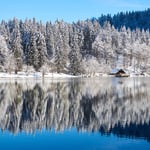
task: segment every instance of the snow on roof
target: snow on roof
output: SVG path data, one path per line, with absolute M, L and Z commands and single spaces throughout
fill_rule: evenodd
M 121 69 L 116 68 L 112 69 L 111 73 L 113 74 L 120 73 L 126 73 L 126 71 L 122 69 Z

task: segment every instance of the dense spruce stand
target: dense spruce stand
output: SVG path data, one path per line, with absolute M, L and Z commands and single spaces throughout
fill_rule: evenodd
M 150 35 L 149 31 L 150 27 L 150 21 L 148 21 L 150 16 L 150 8 L 142 12 L 134 12 L 120 13 L 111 17 L 110 15 L 102 16 L 98 19 L 94 18 L 84 21 L 79 21 L 75 23 L 68 23 L 56 20 L 54 23 L 48 22 L 45 23 L 37 22 L 34 17 L 32 20 L 28 19 L 23 21 L 16 18 L 12 20 L 6 21 L 2 20 L 0 26 L 0 72 L 13 72 L 17 73 L 19 71 L 34 71 L 53 72 L 70 74 L 74 75 L 100 73 L 109 73 L 114 68 L 120 68 L 136 72 L 150 72 L 150 55 L 149 51 L 150 45 Z

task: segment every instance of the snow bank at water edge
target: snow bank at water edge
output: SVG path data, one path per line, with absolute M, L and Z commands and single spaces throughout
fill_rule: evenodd
M 35 79 L 48 78 L 46 79 L 51 78 L 61 79 L 70 78 L 75 78 L 82 77 L 86 78 L 90 77 L 88 78 L 95 77 L 114 77 L 114 76 L 104 73 L 87 74 L 86 74 L 78 76 L 71 75 L 62 73 L 45 73 L 43 76 L 42 72 L 35 72 L 31 73 L 21 72 L 16 73 L 18 74 L 13 73 L 9 74 L 10 73 L 6 73 L 0 72 L 0 78 L 15 78 L 26 79 L 30 78 Z M 141 75 L 142 74 L 133 73 L 129 73 L 129 77 L 150 77 L 150 75 L 145 73 Z
M 13 73 L 9 74 L 10 73 L 2 73 L 1 71 L 0 76 L 0 78 L 44 78 L 42 77 L 47 78 L 70 78 L 81 77 L 79 76 L 75 76 L 67 74 L 61 73 L 57 74 L 59 73 L 47 73 L 43 75 L 41 72 L 30 73 L 22 72 L 18 72 L 17 74 Z

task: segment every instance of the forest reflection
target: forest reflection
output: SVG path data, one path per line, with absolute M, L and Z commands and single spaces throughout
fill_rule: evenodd
M 112 133 L 119 136 L 123 136 L 131 138 L 143 138 L 150 141 L 150 92 L 150 82 L 148 78 L 103 78 L 101 79 L 77 79 L 46 81 L 40 82 L 32 81 L 14 81 L 16 82 L 9 81 L 5 82 L 0 81 L 0 127 L 3 132 L 8 131 L 15 134 L 20 133 L 18 132 L 34 133 L 38 130 L 46 129 L 47 130 L 54 130 L 58 132 L 68 129 L 76 128 L 80 132 L 99 132 L 102 134 L 110 134 Z

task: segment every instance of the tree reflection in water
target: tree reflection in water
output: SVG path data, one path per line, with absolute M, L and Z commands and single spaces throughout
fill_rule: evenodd
M 29 133 L 33 133 L 44 128 L 48 130 L 63 131 L 67 129 L 75 128 L 79 131 L 107 133 L 108 134 L 112 133 L 119 136 L 125 136 L 131 138 L 143 138 L 150 141 L 150 99 L 149 101 L 150 93 L 150 81 L 146 78 L 128 78 L 123 79 L 115 78 L 104 78 L 100 79 L 76 79 L 52 81 L 37 82 L 33 81 L 0 82 L 0 127 L 2 131 L 8 130 L 8 131 L 16 134 L 23 131 Z

